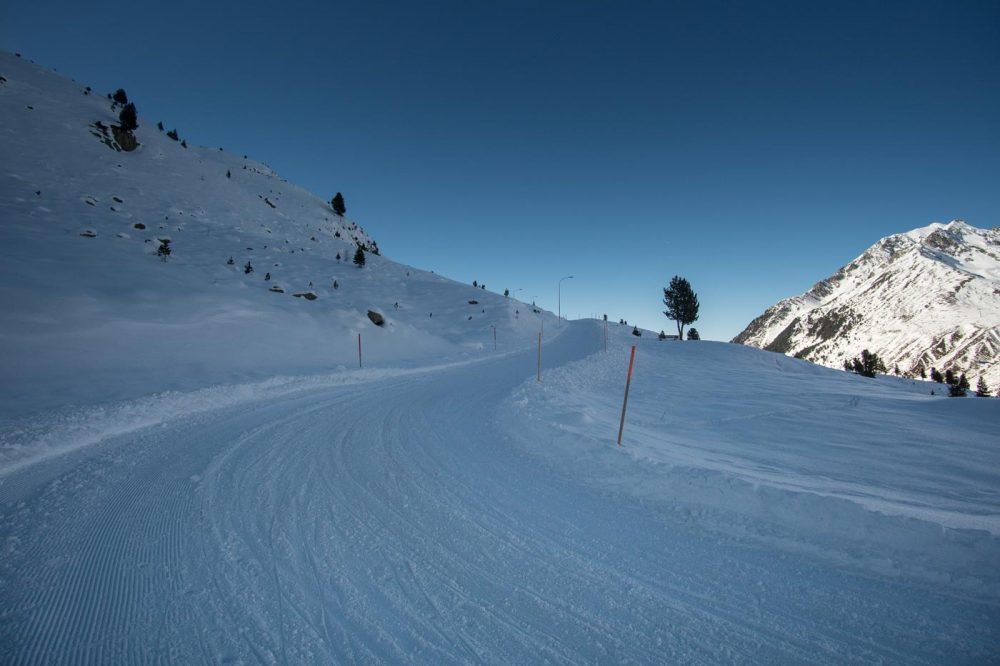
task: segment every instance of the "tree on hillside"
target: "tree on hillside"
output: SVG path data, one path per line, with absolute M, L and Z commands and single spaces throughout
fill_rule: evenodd
M 878 357 L 877 353 L 864 349 L 859 357 L 857 357 L 845 363 L 845 369 L 853 372 L 862 376 L 873 378 L 878 374 L 885 374 L 886 368 L 882 360 Z
M 138 128 L 137 119 L 137 112 L 134 103 L 127 103 L 122 109 L 119 115 L 119 119 L 121 126 L 121 128 L 127 132 L 131 132 Z
M 683 340 L 683 327 L 690 324 L 698 319 L 699 313 L 699 305 L 696 293 L 692 289 L 690 284 L 684 277 L 674 276 L 671 280 L 669 287 L 664 289 L 664 297 L 663 302 L 667 309 L 663 312 L 667 317 L 676 321 L 679 339 Z
M 696 328 L 692 327 L 689 330 L 687 334 L 687 340 L 700 340 L 700 335 Z
M 979 397 L 989 397 L 989 388 L 985 381 L 984 377 L 980 377 L 977 383 L 976 396 Z
M 364 251 L 362 247 L 358 244 L 353 260 L 354 264 L 355 264 L 360 268 L 364 267 L 366 260 Z
M 346 207 L 343 195 L 339 192 L 332 198 L 331 204 L 335 213 L 341 217 L 345 215 L 346 211 Z
M 956 385 L 957 381 L 957 378 L 954 373 L 951 369 L 946 369 L 944 377 L 945 383 L 952 385 Z
M 944 383 L 944 378 L 940 372 L 934 367 L 932 366 L 930 376 L 932 380 L 938 383 Z
M 128 104 L 128 98 L 126 93 L 123 88 L 119 88 L 112 96 L 113 101 L 119 104 L 124 105 Z

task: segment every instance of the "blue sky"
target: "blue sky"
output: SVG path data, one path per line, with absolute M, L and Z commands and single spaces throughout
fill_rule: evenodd
M 188 141 L 250 155 L 324 198 L 343 191 L 350 216 L 367 229 L 389 257 L 465 281 L 476 280 L 555 310 L 559 277 L 576 275 L 563 283 L 563 311 L 573 317 L 604 313 L 657 330 L 673 327 L 662 314 L 662 289 L 676 273 L 689 278 L 701 301 L 700 331 L 705 338 L 729 339 L 774 301 L 803 292 L 885 235 L 959 217 L 978 227 L 1000 226 L 1000 2 L 533 2 L 121 3 L 6 0 L 0 8 L 0 45 L 103 91 L 125 87 L 145 122 L 176 127 Z

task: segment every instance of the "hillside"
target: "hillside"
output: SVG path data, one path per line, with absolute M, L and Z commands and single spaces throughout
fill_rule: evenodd
M 883 238 L 849 264 L 802 295 L 780 301 L 748 325 L 733 341 L 810 360 L 831 367 L 842 368 L 844 360 L 856 357 L 864 348 L 878 353 L 891 372 L 897 365 L 902 373 L 915 377 L 933 368 L 966 373 L 973 387 L 980 376 L 994 389 L 1000 384 L 1000 229 L 982 230 L 958 220 Z
M 283 374 L 303 374 L 357 366 L 357 334 L 362 333 L 366 366 L 408 366 L 492 351 L 494 325 L 499 351 L 530 345 L 543 319 L 555 319 L 522 303 L 369 253 L 363 270 L 352 265 L 356 242 L 372 249 L 377 244 L 361 226 L 334 213 L 330 204 L 284 180 L 262 163 L 215 148 L 181 145 L 156 128 L 157 120 L 143 116 L 142 100 L 134 100 L 139 110 L 138 149 L 120 152 L 105 130 L 119 121 L 109 98 L 13 55 L 0 52 L 0 114 L 6 120 L 0 134 L 0 298 L 0 343 L 6 351 L 0 358 L 0 401 L 16 413 L 72 403 L 80 404 Z M 388 319 L 384 328 L 373 327 L 366 314 L 372 308 Z M 165 262 L 156 255 L 161 239 L 170 239 L 171 254 Z

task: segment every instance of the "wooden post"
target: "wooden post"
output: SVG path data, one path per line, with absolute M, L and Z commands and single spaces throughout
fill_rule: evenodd
M 361 335 L 359 332 L 358 337 L 358 348 L 359 364 L 359 368 L 362 368 L 362 350 Z
M 540 382 L 540 377 L 541 355 L 542 334 L 543 333 L 539 332 L 538 337 L 538 352 L 537 375 L 537 381 Z
M 631 352 L 624 397 L 620 426 L 617 442 L 618 446 L 621 446 L 623 431 L 629 391 L 632 374 L 636 349 L 636 345 L 632 345 Z

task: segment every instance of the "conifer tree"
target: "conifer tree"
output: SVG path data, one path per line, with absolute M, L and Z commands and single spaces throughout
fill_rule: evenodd
M 981 376 L 977 382 L 976 397 L 989 397 L 989 390 L 988 386 L 985 381 L 985 379 Z
M 346 212 L 346 207 L 343 195 L 339 192 L 332 198 L 331 204 L 335 213 L 339 216 L 343 217 Z
M 683 327 L 690 324 L 698 319 L 699 313 L 699 304 L 696 293 L 692 289 L 689 282 L 685 278 L 675 275 L 671 280 L 669 287 L 664 289 L 664 297 L 663 302 L 667 309 L 663 312 L 667 317 L 676 321 L 679 339 L 684 340 Z
M 932 366 L 930 376 L 932 380 L 938 383 L 944 383 L 944 378 L 940 372 L 934 367 Z
M 687 339 L 690 340 L 700 340 L 700 335 L 696 328 L 693 327 L 688 330 Z
M 157 254 L 161 259 L 161 261 L 166 262 L 168 257 L 171 253 L 170 242 L 172 242 L 168 239 L 160 239 L 160 245 L 157 250 Z
M 119 104 L 124 105 L 128 104 L 128 98 L 126 93 L 123 88 L 119 88 L 114 94 L 112 98 L 114 102 Z
M 355 264 L 360 268 L 364 267 L 366 260 L 364 251 L 362 247 L 358 244 L 353 260 L 354 264 Z
M 248 260 L 244 267 L 244 271 L 246 275 L 250 273 L 254 270 L 250 261 Z
M 845 369 L 852 371 L 863 376 L 872 378 L 879 374 L 885 374 L 886 368 L 884 364 L 877 354 L 864 348 L 860 356 L 845 364 Z
M 127 103 L 122 109 L 119 115 L 119 119 L 122 129 L 128 132 L 133 131 L 138 128 L 136 106 L 132 103 Z
M 957 379 L 951 369 L 946 369 L 944 377 L 945 383 L 952 385 L 956 385 Z

